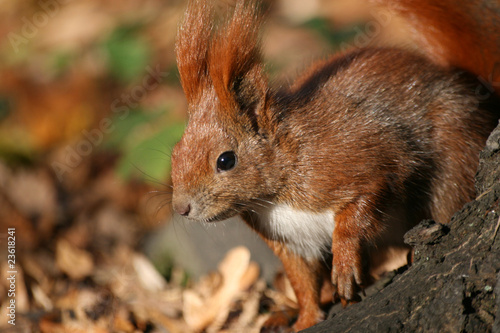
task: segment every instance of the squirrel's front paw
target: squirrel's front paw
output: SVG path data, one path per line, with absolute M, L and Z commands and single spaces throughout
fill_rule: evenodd
M 345 301 L 358 301 L 359 296 L 357 294 L 358 289 L 362 286 L 363 283 L 362 274 L 363 276 L 361 255 L 359 250 L 355 249 L 351 246 L 341 246 L 340 244 L 336 244 L 332 247 L 333 259 L 331 277 L 331 281 L 335 288 L 338 295 L 341 299 L 343 304 L 346 305 Z

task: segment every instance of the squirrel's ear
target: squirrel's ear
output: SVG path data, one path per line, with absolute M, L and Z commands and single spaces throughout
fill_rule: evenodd
M 264 101 L 267 91 L 267 81 L 263 72 L 259 39 L 259 29 L 262 22 L 262 18 L 259 12 L 259 6 L 253 1 L 238 0 L 234 13 L 226 25 L 219 29 L 213 39 L 209 51 L 209 67 L 210 77 L 216 92 L 224 108 L 229 112 L 234 109 L 234 102 L 244 112 L 258 112 L 257 106 Z
M 256 65 L 242 77 L 237 77 L 233 80 L 230 88 L 233 98 L 236 102 L 239 110 L 249 116 L 254 123 L 254 126 L 257 126 L 257 119 L 260 115 L 260 113 L 265 107 L 268 88 L 267 82 L 265 77 L 263 74 L 262 66 Z
M 206 1 L 198 1 L 190 0 L 182 23 L 178 28 L 175 48 L 176 52 L 176 60 L 182 86 L 188 101 L 193 102 L 200 98 L 202 92 L 209 84 L 209 75 L 208 71 L 209 63 L 209 48 L 212 41 L 212 35 L 214 30 L 212 21 L 213 17 L 212 13 L 213 9 L 212 5 Z

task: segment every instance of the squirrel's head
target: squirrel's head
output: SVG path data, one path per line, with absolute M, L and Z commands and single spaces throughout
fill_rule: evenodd
M 182 84 L 188 103 L 189 122 L 182 138 L 173 150 L 172 157 L 173 207 L 176 212 L 195 220 L 206 221 L 222 220 L 250 208 L 247 203 L 265 194 L 266 173 L 273 156 L 264 133 L 268 90 L 267 82 L 263 73 L 258 42 L 258 18 L 256 6 L 243 1 L 238 1 L 233 16 L 218 28 L 212 24 L 212 8 L 204 2 L 190 1 L 184 21 L 179 30 L 176 46 L 177 62 Z

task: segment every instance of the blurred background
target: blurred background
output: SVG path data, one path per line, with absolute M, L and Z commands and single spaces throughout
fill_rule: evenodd
M 124 332 L 257 331 L 271 307 L 294 307 L 293 296 L 280 273 L 280 264 L 254 234 L 237 220 L 209 226 L 188 223 L 172 215 L 170 208 L 170 151 L 182 134 L 186 119 L 186 106 L 175 63 L 174 46 L 176 30 L 187 2 L 178 0 L 73 1 L 65 0 L 47 0 L 29 1 L 1 0 L 0 11 L 0 274 L 0 330 L 8 332 Z M 269 13 L 262 35 L 266 69 L 274 85 L 286 85 L 312 62 L 333 52 L 376 44 L 403 44 L 410 46 L 404 24 L 387 9 L 372 9 L 362 0 L 277 0 L 268 2 Z M 217 1 L 222 12 L 232 5 L 232 1 Z M 205 313 L 207 308 L 218 309 L 213 313 Z M 14 270 L 14 283 L 8 279 Z

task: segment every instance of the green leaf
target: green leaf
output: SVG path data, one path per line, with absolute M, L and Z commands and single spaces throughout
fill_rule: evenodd
M 122 158 L 119 162 L 117 168 L 117 173 L 123 178 L 128 179 L 135 177 L 150 180 L 156 180 L 160 181 L 166 179 L 170 172 L 171 167 L 170 158 L 171 151 L 176 142 L 180 139 L 184 130 L 184 123 L 172 123 L 164 129 L 143 140 L 129 150 Z
M 319 34 L 322 38 L 329 42 L 333 47 L 337 48 L 343 43 L 349 42 L 353 39 L 356 34 L 356 31 L 359 31 L 361 24 L 355 25 L 351 27 L 339 30 L 332 28 L 330 22 L 323 18 L 314 18 L 302 24 L 304 27 L 312 30 Z
M 74 63 L 75 59 L 75 56 L 69 52 L 59 51 L 57 51 L 52 54 L 51 55 L 51 66 L 53 71 L 58 75 L 59 75 L 67 71 L 70 66 Z
M 13 102 L 8 98 L 4 96 L 0 95 L 0 121 L 1 121 L 9 116 L 12 112 L 12 104 Z
M 131 111 L 123 120 L 118 115 L 112 119 L 112 123 L 114 127 L 113 131 L 108 135 L 104 143 L 104 149 L 111 149 L 126 150 L 127 139 L 133 131 L 135 129 L 150 122 L 163 114 L 163 112 L 149 113 L 142 112 L 140 109 L 135 111 Z
M 109 56 L 109 68 L 113 76 L 126 83 L 130 82 L 139 77 L 143 74 L 146 67 L 149 62 L 151 55 L 151 46 L 136 33 L 137 27 L 122 27 L 114 31 L 105 43 L 104 47 Z

